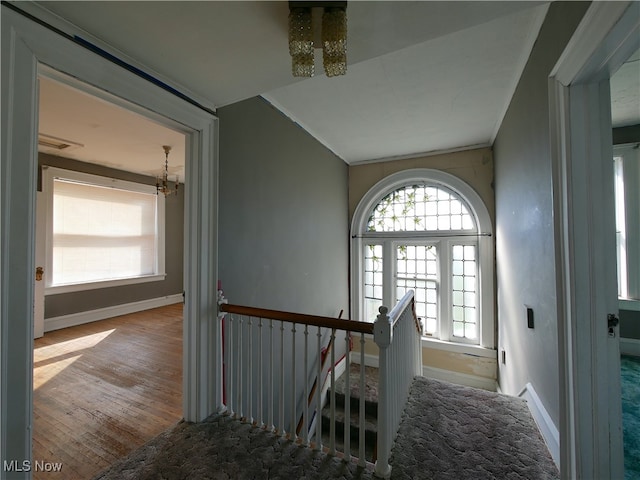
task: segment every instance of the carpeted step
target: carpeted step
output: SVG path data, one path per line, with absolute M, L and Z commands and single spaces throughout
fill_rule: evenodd
M 365 443 L 370 443 L 375 446 L 377 435 L 377 416 L 365 414 Z M 350 411 L 350 434 L 352 441 L 358 442 L 360 430 L 359 427 L 359 411 Z M 344 437 L 345 423 L 345 411 L 342 409 L 336 409 L 335 416 L 336 432 L 336 436 Z M 329 432 L 330 426 L 330 407 L 328 406 L 322 410 L 322 426 L 323 432 Z
M 364 391 L 365 413 L 365 426 L 364 430 L 365 440 L 365 457 L 367 461 L 374 462 L 377 437 L 377 421 L 378 405 L 377 401 L 378 383 L 378 369 L 371 367 L 365 367 L 365 387 Z M 359 453 L 359 438 L 360 434 L 359 427 L 360 391 L 359 385 L 360 379 L 360 364 L 350 364 L 350 423 L 351 455 L 357 457 Z M 335 381 L 335 412 L 336 446 L 337 451 L 344 451 L 343 443 L 346 417 L 344 408 L 346 400 L 346 373 Z M 322 412 L 323 441 L 327 446 L 330 441 L 330 435 L 331 389 L 328 389 L 326 405 Z
M 370 462 L 374 463 L 376 459 L 375 455 L 377 442 L 377 420 L 375 416 L 366 415 L 365 420 L 365 428 L 364 432 L 365 438 L 365 459 Z M 336 451 L 345 452 L 344 440 L 345 420 L 345 414 L 344 410 L 338 409 L 335 413 L 335 435 Z M 359 416 L 357 412 L 351 412 L 350 443 L 352 456 L 359 457 L 359 447 L 360 431 L 358 423 L 359 421 Z M 328 447 L 330 444 L 330 407 L 323 408 L 322 423 L 322 432 L 323 444 Z
M 365 366 L 365 382 L 364 389 L 365 411 L 368 415 L 377 416 L 378 400 L 378 368 Z M 360 364 L 351 363 L 350 368 L 350 398 L 351 410 L 359 411 L 360 397 Z M 335 381 L 335 399 L 337 408 L 344 408 L 346 396 L 346 375 L 344 374 Z M 330 404 L 331 398 L 331 390 L 329 389 L 327 396 L 327 403 Z

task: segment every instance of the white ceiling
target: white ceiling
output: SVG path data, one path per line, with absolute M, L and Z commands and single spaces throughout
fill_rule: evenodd
M 348 75 L 328 79 L 321 72 L 311 79 L 292 78 L 287 43 L 287 2 L 204 1 L 200 2 L 100 2 L 17 2 L 15 4 L 66 32 L 79 35 L 178 88 L 206 106 L 216 108 L 261 94 L 348 163 L 352 163 L 476 145 L 491 145 L 530 51 L 547 8 L 547 2 L 503 1 L 499 2 L 353 1 L 348 3 Z M 41 131 L 86 145 L 67 154 L 134 170 L 135 157 L 150 162 L 138 171 L 157 174 L 164 155 L 160 145 L 177 142 L 172 133 L 131 113 L 127 121 L 119 111 L 113 121 L 110 113 L 89 114 L 83 124 L 81 110 L 88 98 L 68 99 L 64 108 L 50 100 L 43 88 Z M 170 166 L 183 158 L 177 150 L 170 155 Z M 105 134 L 102 146 L 92 147 L 101 135 L 88 136 L 99 131 Z

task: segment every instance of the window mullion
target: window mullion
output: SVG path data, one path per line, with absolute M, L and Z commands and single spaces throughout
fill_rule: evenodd
M 383 300 L 382 304 L 391 310 L 395 305 L 396 301 L 396 284 L 395 280 L 396 276 L 396 255 L 394 251 L 394 243 L 390 240 L 386 240 L 383 244 Z
M 438 251 L 439 291 L 440 304 L 439 307 L 439 335 L 441 340 L 447 341 L 451 340 L 452 330 L 452 282 L 451 259 L 451 243 L 448 239 L 438 244 Z

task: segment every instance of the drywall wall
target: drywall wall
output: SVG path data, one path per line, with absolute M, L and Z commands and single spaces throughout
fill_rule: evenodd
M 225 294 L 232 303 L 336 317 L 342 308 L 347 312 L 348 286 L 347 168 L 345 163 L 261 98 L 254 98 L 219 109 L 220 127 L 220 180 L 219 235 L 220 277 Z
M 219 217 L 219 276 L 224 293 L 229 303 L 332 317 L 337 317 L 342 309 L 348 313 L 348 270 L 347 165 L 307 133 L 261 98 L 252 98 L 217 110 L 220 121 L 219 182 L 220 188 Z M 302 370 L 303 334 L 299 326 L 296 341 L 297 363 L 287 359 L 284 379 L 276 379 L 276 405 L 280 403 L 279 390 L 280 382 L 284 383 L 285 428 L 288 429 L 292 380 L 291 366 L 298 364 L 296 379 L 298 403 L 302 398 L 303 374 Z M 255 351 L 261 339 L 255 328 L 252 340 L 254 345 L 253 372 L 249 373 L 247 363 L 242 378 L 269 378 L 266 362 L 260 364 Z M 268 330 L 264 328 L 262 337 L 265 359 L 271 355 L 271 344 L 267 342 Z M 285 334 L 285 356 L 291 352 L 291 330 L 287 324 Z M 274 355 L 280 356 L 279 324 L 273 346 Z M 315 359 L 315 350 L 309 352 L 310 366 Z M 324 332 L 323 346 L 329 340 Z M 257 411 L 257 404 L 254 398 L 253 411 Z M 344 341 L 337 344 L 344 350 Z M 317 331 L 313 328 L 312 339 Z
M 165 201 L 165 265 L 166 277 L 164 281 L 153 282 L 77 292 L 49 295 L 45 296 L 45 319 L 151 299 L 183 293 L 183 285 L 184 189 L 180 189 L 178 194 L 167 197 Z M 40 166 L 46 165 L 98 175 L 146 184 L 155 185 L 154 178 L 74 160 L 40 153 L 39 158 Z
M 378 182 L 388 176 L 399 171 L 416 168 L 429 168 L 444 171 L 456 176 L 466 182 L 480 195 L 488 210 L 494 225 L 495 213 L 493 185 L 494 170 L 492 152 L 490 148 L 482 148 L 464 151 L 416 157 L 410 159 L 354 165 L 349 167 L 349 219 L 351 219 L 358 204 L 364 195 Z
M 496 252 L 498 295 L 498 338 L 499 354 L 505 350 L 505 363 L 499 363 L 499 384 L 504 393 L 517 395 L 528 383 L 532 384 L 554 423 L 558 425 L 559 415 L 558 335 L 552 185 L 552 175 L 548 99 L 548 76 L 589 5 L 584 2 L 553 2 L 550 7 L 497 136 L 494 145 L 496 212 Z M 533 310 L 535 328 L 528 328 L 527 307 Z

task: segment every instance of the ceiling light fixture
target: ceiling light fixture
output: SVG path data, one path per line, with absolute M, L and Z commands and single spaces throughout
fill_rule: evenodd
M 347 33 L 346 1 L 289 1 L 289 50 L 292 60 L 292 72 L 295 77 L 311 77 L 315 74 L 314 57 L 314 39 L 313 16 L 314 10 L 322 10 L 322 17 L 320 41 L 323 52 L 323 64 L 326 75 L 330 77 L 345 74 L 347 67 L 346 59 Z
M 156 185 L 157 193 L 161 192 L 166 196 L 164 197 L 174 194 L 178 193 L 179 180 L 177 175 L 176 177 L 174 189 L 169 188 L 168 171 L 168 155 L 172 148 L 171 146 L 164 145 L 163 147 L 165 154 L 165 166 L 164 171 L 162 177 L 157 177 Z

